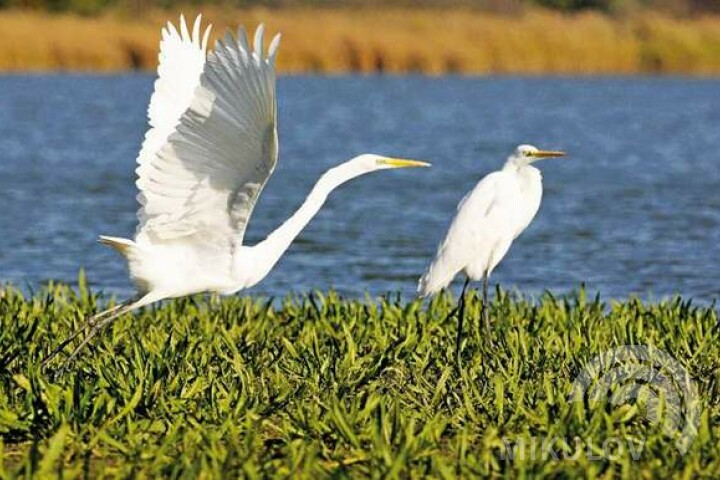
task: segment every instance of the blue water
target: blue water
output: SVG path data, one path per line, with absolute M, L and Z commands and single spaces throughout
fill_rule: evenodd
M 352 77 L 341 78 L 293 77 L 279 79 L 280 163 L 258 204 L 246 238 L 253 244 L 290 216 L 324 169 L 365 151 L 433 161 L 433 169 L 381 172 L 358 179 L 333 194 L 326 205 L 267 278 L 249 293 L 276 296 L 331 287 L 351 296 L 399 291 L 409 297 L 443 234 L 459 199 L 486 173 L 501 166 L 508 153 L 520 142 L 567 150 L 570 158 L 544 163 L 545 195 L 538 217 L 514 245 L 492 280 L 527 294 L 566 293 L 583 282 L 609 299 L 636 295 L 652 300 L 677 293 L 705 302 L 718 297 L 720 262 L 720 80 L 660 79 L 627 79 Z M 135 226 L 134 160 L 146 128 L 145 110 L 154 78 L 145 75 L 101 76 L 0 76 L 0 280 L 33 289 L 50 279 L 75 282 L 79 267 L 85 268 L 92 287 L 123 296 L 132 291 L 122 259 L 96 242 L 97 234 L 132 236 Z

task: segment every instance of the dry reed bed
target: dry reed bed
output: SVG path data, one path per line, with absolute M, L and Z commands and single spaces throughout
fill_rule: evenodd
M 542 11 L 529 11 L 519 16 L 505 16 L 465 10 L 331 10 L 309 9 L 269 10 L 265 9 L 229 10 L 203 9 L 206 18 L 215 25 L 214 35 L 222 34 L 227 26 L 242 22 L 251 27 L 264 20 L 271 32 L 282 31 L 284 38 L 279 64 L 282 72 L 403 72 L 484 74 L 488 73 L 627 74 L 652 72 L 702 74 L 720 74 L 720 17 L 678 19 L 648 13 L 621 20 L 594 13 L 586 13 L 572 16 Z M 98 18 L 7 11 L 0 13 L 0 71 L 90 70 L 111 71 L 134 69 L 155 69 L 160 25 L 167 19 L 176 17 L 175 13 L 152 11 L 139 20 L 115 13 Z

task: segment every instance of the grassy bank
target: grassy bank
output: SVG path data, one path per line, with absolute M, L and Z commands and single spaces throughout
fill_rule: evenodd
M 285 35 L 278 66 L 284 72 L 403 72 L 485 74 L 491 73 L 508 74 L 603 74 L 680 73 L 704 75 L 720 73 L 720 16 L 709 16 L 684 19 L 650 13 L 640 13 L 620 19 L 593 12 L 572 15 L 531 9 L 522 14 L 506 16 L 461 9 L 410 10 L 390 9 L 269 9 L 232 10 L 203 8 L 205 15 L 215 26 L 215 34 L 222 33 L 226 25 L 267 23 L 271 32 L 280 31 Z M 157 11 L 146 13 L 140 21 L 116 13 L 94 18 L 0 10 L 0 71 L 92 70 L 111 71 L 155 68 L 160 24 L 169 19 L 176 19 L 176 13 Z
M 173 302 L 122 318 L 79 359 L 72 374 L 53 382 L 38 363 L 80 318 L 95 311 L 100 300 L 83 289 L 77 294 L 59 285 L 37 293 L 30 299 L 7 289 L 0 297 L 0 478 L 37 474 L 41 479 L 62 472 L 62 478 L 89 476 L 220 478 L 288 475 L 299 476 L 451 477 L 494 474 L 513 478 L 521 474 L 640 478 L 712 476 L 720 470 L 720 336 L 714 309 L 696 308 L 679 299 L 649 306 L 634 300 L 610 305 L 587 299 L 583 293 L 557 300 L 547 295 L 533 304 L 501 293 L 492 306 L 494 347 L 488 347 L 476 326 L 481 306 L 474 295 L 469 304 L 470 325 L 460 374 L 453 363 L 454 322 L 443 320 L 454 304 L 445 296 L 425 306 L 417 302 L 343 300 L 332 294 L 298 298 L 276 305 L 239 297 L 210 301 L 201 297 Z M 701 411 L 696 439 L 683 457 L 659 426 L 648 421 L 636 405 L 596 406 L 568 401 L 572 381 L 596 354 L 624 344 L 649 344 L 665 351 L 686 367 L 698 386 Z M 565 459 L 517 457 L 510 462 L 503 439 L 528 439 L 541 437 L 583 438 L 577 458 Z M 636 461 L 627 447 L 611 458 L 592 458 L 599 445 L 609 437 L 632 441 L 642 454 Z

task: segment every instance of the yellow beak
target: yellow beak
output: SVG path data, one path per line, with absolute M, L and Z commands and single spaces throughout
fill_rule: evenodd
M 531 154 L 532 157 L 541 158 L 549 158 L 562 157 L 566 155 L 566 153 L 561 151 L 548 151 L 540 150 Z
M 413 160 L 392 158 L 388 157 L 385 157 L 378 160 L 378 164 L 387 165 L 393 168 L 404 168 L 425 167 L 429 167 L 432 165 L 430 163 L 419 161 Z

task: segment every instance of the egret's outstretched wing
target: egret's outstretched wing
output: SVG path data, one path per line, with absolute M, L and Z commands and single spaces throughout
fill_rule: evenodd
M 267 57 L 263 51 L 263 25 L 256 31 L 253 51 L 249 47 L 245 31 L 240 29 L 236 40 L 229 33 L 223 41 L 218 41 L 214 50 L 208 57 L 189 106 L 183 113 L 175 130 L 153 156 L 138 168 L 141 208 L 139 234 L 148 236 L 154 243 L 190 237 L 201 240 L 204 245 L 214 244 L 224 249 L 235 239 L 241 238 L 258 196 L 275 167 L 277 155 L 275 76 L 274 60 L 279 42 L 279 35 L 272 40 Z
M 211 26 L 207 26 L 201 36 L 201 14 L 196 17 L 192 31 L 190 31 L 182 14 L 180 18 L 179 31 L 170 21 L 162 30 L 159 58 L 158 75 L 148 109 L 148 116 L 150 128 L 147 133 L 137 160 L 140 165 L 151 162 L 176 128 L 182 115 L 190 105 L 194 91 L 198 84 L 205 63 L 207 42 Z M 139 200 L 142 205 L 144 202 L 141 192 Z M 142 224 L 142 208 L 140 214 Z

